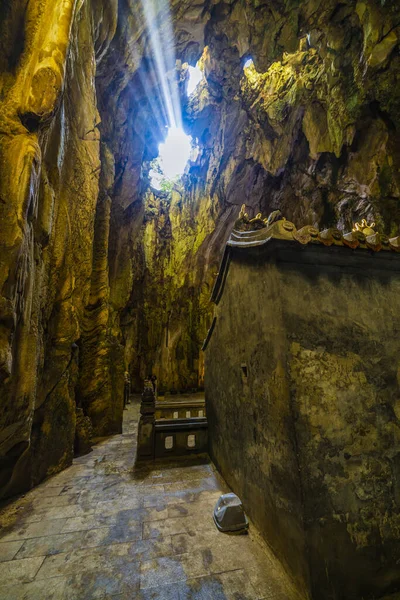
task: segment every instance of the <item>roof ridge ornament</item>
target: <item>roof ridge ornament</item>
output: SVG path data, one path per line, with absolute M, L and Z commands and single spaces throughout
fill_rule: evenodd
M 353 227 L 352 232 L 359 232 L 363 233 L 366 237 L 373 235 L 377 233 L 374 229 L 376 226 L 375 221 L 370 224 L 367 223 L 366 219 L 362 219 L 362 221 L 360 222 L 356 222 Z
M 376 231 L 376 225 L 373 221 L 370 225 L 365 218 L 354 224 L 351 232 L 345 233 L 336 228 L 328 228 L 321 231 L 311 225 L 307 225 L 297 230 L 296 226 L 285 218 L 279 209 L 272 212 L 264 219 L 261 212 L 251 219 L 246 211 L 246 205 L 243 204 L 228 242 L 228 246 L 245 248 L 263 245 L 272 239 L 278 239 L 298 242 L 304 246 L 310 244 L 318 244 L 326 246 L 339 246 L 354 249 L 358 248 L 371 250 L 375 252 L 384 251 L 400 252 L 400 236 L 391 238 Z
M 250 219 L 248 214 L 246 211 L 246 205 L 242 204 L 239 214 L 238 218 L 235 222 L 234 229 L 238 231 L 254 231 L 254 230 L 267 228 L 277 221 L 282 220 L 287 220 L 282 215 L 281 210 L 276 210 L 269 214 L 269 216 L 263 219 L 260 211 L 254 218 Z

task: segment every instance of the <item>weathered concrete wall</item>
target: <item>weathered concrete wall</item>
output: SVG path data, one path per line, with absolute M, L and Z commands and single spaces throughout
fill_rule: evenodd
M 303 531 L 301 490 L 296 453 L 294 428 L 290 408 L 290 388 L 285 368 L 286 356 L 285 326 L 279 292 L 280 278 L 276 269 L 268 267 L 261 273 L 258 265 L 233 263 L 230 268 L 226 289 L 216 310 L 217 319 L 214 331 L 205 354 L 206 367 L 205 376 L 206 398 L 211 456 L 231 487 L 241 498 L 252 519 L 259 527 L 278 556 L 283 559 L 301 582 L 307 581 L 306 551 Z M 242 371 L 247 368 L 247 375 Z
M 304 273 L 285 268 L 279 293 L 284 299 L 284 316 L 287 328 L 289 348 L 288 363 L 304 500 L 305 529 L 314 591 L 324 590 L 327 598 L 356 598 L 379 597 L 383 592 L 400 590 L 400 500 L 399 496 L 400 476 L 399 468 L 400 450 L 400 337 L 400 262 L 397 256 L 391 256 L 391 263 L 398 273 L 391 273 L 377 260 L 385 256 L 368 256 L 355 268 L 316 269 L 312 264 Z M 355 257 L 349 256 L 350 266 Z
M 211 453 L 225 477 L 241 496 L 250 515 L 261 528 L 268 541 L 296 574 L 305 573 L 308 562 L 313 598 L 329 599 L 371 598 L 400 589 L 399 483 L 400 429 L 399 415 L 400 321 L 400 262 L 398 256 L 387 253 L 370 255 L 367 251 L 309 247 L 295 250 L 283 243 L 275 261 L 268 259 L 268 249 L 253 255 L 237 251 L 231 263 L 222 298 L 216 310 L 217 320 L 206 354 L 206 396 L 210 427 Z M 247 366 L 248 380 L 241 379 L 241 363 Z

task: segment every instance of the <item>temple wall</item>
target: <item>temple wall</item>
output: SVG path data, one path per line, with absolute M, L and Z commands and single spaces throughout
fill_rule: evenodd
M 217 321 L 206 352 L 206 396 L 210 427 L 211 455 L 235 492 L 241 496 L 250 517 L 261 529 L 267 540 L 296 576 L 303 575 L 309 570 L 313 598 L 329 599 L 372 598 L 400 589 L 399 497 L 400 415 L 399 379 L 400 329 L 400 260 L 394 254 L 311 247 L 293 249 L 283 243 L 274 260 L 267 260 L 268 250 L 233 255 L 222 297 L 216 311 Z M 246 364 L 248 377 L 242 378 L 242 364 Z
M 303 584 L 307 579 L 300 482 L 296 454 L 294 429 L 290 408 L 290 389 L 285 367 L 286 353 L 285 328 L 279 294 L 280 276 L 275 268 L 269 267 L 261 272 L 257 265 L 232 263 L 224 293 L 217 309 L 217 319 L 214 331 L 205 353 L 205 385 L 211 456 L 230 486 L 240 497 L 250 517 L 257 525 L 276 553 Z

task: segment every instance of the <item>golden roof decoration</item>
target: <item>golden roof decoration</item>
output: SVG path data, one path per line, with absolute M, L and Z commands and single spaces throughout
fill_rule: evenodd
M 400 252 L 400 236 L 389 238 L 375 230 L 375 223 L 368 224 L 366 219 L 354 224 L 352 231 L 347 233 L 342 232 L 336 228 L 331 228 L 320 231 L 311 225 L 305 226 L 298 230 L 294 224 L 286 220 L 278 209 L 265 218 L 259 212 L 253 219 L 249 218 L 245 204 L 243 204 L 228 242 L 228 246 L 247 247 L 262 245 L 272 239 L 282 239 L 290 241 L 296 241 L 302 245 L 313 244 L 328 246 L 341 246 L 353 249 L 368 249 L 374 251 L 391 251 Z
M 368 224 L 365 218 L 360 222 L 356 222 L 352 230 L 354 232 L 360 231 L 361 232 L 366 236 L 374 235 L 376 233 L 374 230 L 375 226 L 376 226 L 374 222 L 369 225 Z

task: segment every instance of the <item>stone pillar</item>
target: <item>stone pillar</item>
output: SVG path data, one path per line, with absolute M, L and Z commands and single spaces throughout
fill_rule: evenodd
M 150 459 L 154 459 L 154 441 L 155 419 L 155 404 L 156 400 L 153 386 L 151 380 L 145 380 L 140 410 L 141 415 L 138 428 L 138 447 L 137 456 L 138 460 Z

